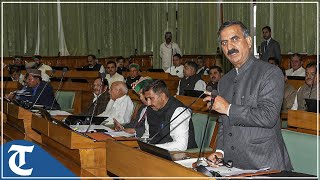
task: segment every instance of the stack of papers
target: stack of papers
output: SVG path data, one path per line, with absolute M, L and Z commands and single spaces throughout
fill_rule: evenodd
M 115 131 L 111 132 L 104 132 L 107 134 L 113 137 L 134 137 L 134 134 L 130 134 L 123 131 Z
M 266 171 L 270 169 L 271 168 L 264 168 L 257 170 L 245 170 L 233 167 L 231 168 L 229 168 L 225 166 L 216 167 L 212 167 L 208 166 L 208 165 L 204 159 L 205 158 L 200 158 L 201 162 L 199 165 L 207 166 L 206 167 L 208 171 L 214 171 L 218 173 L 222 176 L 231 176 L 243 174 L 250 173 L 256 173 L 262 171 Z M 188 168 L 192 168 L 192 164 L 197 161 L 197 158 L 189 158 L 191 159 L 187 159 L 176 161 L 175 162 L 183 166 Z

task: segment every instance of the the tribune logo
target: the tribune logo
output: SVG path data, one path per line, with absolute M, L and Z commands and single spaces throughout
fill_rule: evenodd
M 16 152 L 14 153 L 13 153 L 11 157 L 9 159 L 9 166 L 12 171 L 16 174 L 22 176 L 29 176 L 32 174 L 33 168 L 27 169 L 21 169 L 22 166 L 26 164 L 25 155 L 25 153 L 31 153 L 33 150 L 34 146 L 27 146 L 17 145 L 13 144 L 8 151 L 8 153 L 12 151 Z M 18 154 L 19 165 L 17 167 L 16 160 Z

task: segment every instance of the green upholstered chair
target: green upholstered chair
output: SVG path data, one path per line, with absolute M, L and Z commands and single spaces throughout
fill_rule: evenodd
M 306 173 L 306 174 L 317 175 L 317 137 L 318 136 L 309 134 L 292 131 L 284 129 L 282 129 L 282 135 L 284 139 L 290 158 L 295 172 Z
M 207 119 L 207 114 L 193 113 L 192 118 L 193 123 L 194 127 L 195 134 L 195 138 L 198 148 L 189 149 L 185 152 L 189 152 L 191 153 L 195 152 L 199 152 L 202 139 L 205 128 L 206 123 Z M 216 120 L 219 118 L 215 116 L 212 117 L 212 115 L 209 120 L 208 128 L 207 129 L 204 140 L 202 153 L 203 152 L 206 152 L 214 150 L 210 147 L 209 147 L 212 137 L 214 129 L 216 124 Z
M 61 110 L 66 111 L 72 113 L 73 113 L 74 109 L 73 108 L 74 101 L 76 92 L 70 91 L 60 91 L 55 94 L 56 96 L 57 101 L 59 104 L 61 108 Z

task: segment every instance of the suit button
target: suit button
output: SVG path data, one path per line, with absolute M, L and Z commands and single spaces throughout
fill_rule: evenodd
M 231 149 L 234 150 L 235 149 L 234 146 L 231 146 Z
M 234 83 L 237 83 L 237 80 L 234 80 Z
M 229 136 L 232 136 L 232 133 L 229 133 Z

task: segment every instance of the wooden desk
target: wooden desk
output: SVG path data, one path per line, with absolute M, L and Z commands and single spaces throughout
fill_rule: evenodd
M 139 74 L 143 77 L 147 77 L 147 76 L 152 78 L 155 79 L 160 79 L 164 80 L 171 79 L 179 79 L 177 80 L 181 79 L 176 76 L 172 76 L 171 74 L 163 72 L 142 72 Z M 131 74 L 128 72 L 123 72 L 122 76 L 123 75 L 125 77 L 129 76 Z
M 300 132 L 312 134 L 316 135 L 319 130 L 318 128 L 317 130 L 317 113 L 309 112 L 298 110 L 288 110 L 288 129 Z
M 100 77 L 99 72 L 97 71 L 80 71 L 74 70 L 70 70 L 65 73 L 64 77 L 73 78 L 87 79 L 91 79 L 95 78 L 93 79 Z M 55 72 L 54 77 L 58 77 L 58 78 L 62 77 L 62 75 L 63 71 L 59 70 Z M 52 71 L 46 71 L 46 74 L 50 75 L 51 73 L 52 75 Z
M 4 107 L 4 113 L 6 114 L 7 120 L 6 118 L 6 123 L 3 124 L 4 130 L 4 138 L 8 141 L 20 139 L 23 139 L 33 141 L 33 140 L 39 143 L 43 142 L 42 141 L 40 135 L 33 130 L 32 131 L 31 125 L 32 115 L 33 113 L 28 110 L 27 110 L 12 103 L 8 102 L 3 102 Z
M 42 140 L 42 144 L 48 147 L 48 148 L 55 149 L 59 154 L 64 155 L 66 159 L 73 162 L 78 165 L 83 169 L 91 173 L 95 176 L 106 176 L 106 148 L 105 142 L 95 142 L 94 140 L 76 133 L 74 131 L 70 130 L 46 120 L 38 115 L 33 114 L 32 119 L 32 128 L 41 134 Z
M 304 85 L 305 81 L 306 80 L 296 80 L 290 79 L 292 80 L 288 79 L 287 82 L 291 85 L 297 90 L 303 85 Z
M 186 168 L 180 165 L 170 161 L 161 158 L 128 146 L 122 144 L 116 141 L 108 140 L 107 143 L 107 170 L 112 173 L 118 176 L 125 177 L 202 177 L 209 180 L 208 176 L 207 178 L 202 174 L 195 171 L 191 169 Z
M 203 98 L 199 98 L 191 107 L 191 109 L 195 112 L 207 112 L 208 110 L 207 106 L 207 102 L 203 101 Z M 176 98 L 180 101 L 186 106 L 188 106 L 194 101 L 198 98 L 194 97 L 193 97 L 177 95 Z

